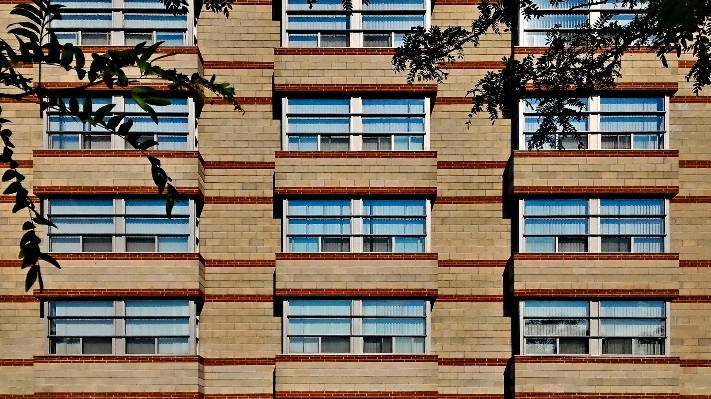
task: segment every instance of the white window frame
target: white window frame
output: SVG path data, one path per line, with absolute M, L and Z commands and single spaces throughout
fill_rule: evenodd
M 350 354 L 355 354 L 376 355 L 380 356 L 409 354 L 418 355 L 426 355 L 431 353 L 431 311 L 432 305 L 430 300 L 423 299 L 425 306 L 425 324 L 424 353 L 400 353 L 396 352 L 384 353 L 363 353 L 364 344 L 362 328 L 362 302 L 369 299 L 346 299 L 351 301 L 351 316 L 330 316 L 336 318 L 350 318 L 351 322 Z M 289 300 L 282 301 L 282 353 L 289 354 L 289 304 Z M 391 299 L 394 300 L 420 300 L 413 298 L 372 298 L 370 299 L 385 300 Z M 318 355 L 342 355 L 345 353 L 325 353 L 319 352 Z M 312 355 L 315 353 L 294 353 L 300 355 Z M 301 316 L 293 316 L 297 318 Z
M 198 150 L 198 145 L 197 132 L 198 128 L 196 108 L 194 100 L 188 97 L 187 99 L 188 111 L 186 116 L 188 120 L 187 145 L 185 149 L 176 151 L 194 151 Z M 43 112 L 43 147 L 46 149 L 51 149 L 50 131 L 50 115 L 59 115 L 59 113 L 50 109 Z M 102 134 L 101 130 L 93 132 L 86 132 L 88 136 L 89 134 L 99 135 L 111 135 L 111 145 L 110 150 L 134 150 L 124 139 L 114 134 L 106 133 Z M 97 95 L 93 98 L 110 98 L 111 104 L 114 104 L 113 113 L 120 113 L 125 111 L 125 98 L 131 98 L 121 95 Z M 159 118 L 163 115 L 173 115 L 173 113 L 160 110 L 164 107 L 156 106 L 154 108 Z M 83 147 L 83 138 L 84 134 L 79 133 L 80 137 L 79 142 L 80 147 Z M 150 148 L 149 150 L 162 151 L 159 145 Z M 82 99 L 78 99 L 80 108 L 82 107 Z M 129 131 L 129 133 L 138 134 L 142 132 L 137 132 Z M 86 148 L 78 148 L 82 150 L 93 150 Z M 161 124 L 156 124 L 158 130 Z M 171 135 L 168 131 L 164 135 Z M 54 133 L 61 134 L 61 132 L 55 132 Z
M 91 47 L 96 46 L 100 47 L 105 46 L 122 46 L 126 45 L 124 35 L 124 14 L 129 13 L 137 13 L 164 14 L 173 15 L 172 12 L 166 10 L 161 3 L 154 8 L 125 8 L 124 0 L 112 0 L 112 4 L 110 9 L 111 13 L 112 27 L 105 29 L 93 29 L 91 30 L 109 31 L 109 43 L 104 45 L 86 45 L 82 44 L 81 34 L 82 28 L 72 29 L 59 29 L 66 32 L 77 32 L 77 37 L 78 45 Z M 186 26 L 184 32 L 185 37 L 183 45 L 168 45 L 170 46 L 191 47 L 197 45 L 197 30 L 195 24 L 195 13 L 193 1 L 188 1 L 186 17 Z M 63 14 L 104 13 L 108 11 L 104 8 L 71 8 L 67 7 L 62 10 Z M 156 41 L 156 31 L 151 31 L 153 43 L 157 42 Z M 149 31 L 142 29 L 137 29 L 142 33 L 149 33 L 144 31 Z M 56 31 L 50 27 L 49 31 Z
M 661 150 L 666 149 L 670 149 L 669 135 L 670 131 L 669 116 L 669 105 L 670 97 L 666 95 L 651 96 L 647 95 L 637 96 L 630 95 L 624 96 L 601 96 L 599 95 L 588 98 L 589 110 L 582 113 L 587 114 L 588 132 L 578 132 L 587 134 L 588 146 L 585 150 L 622 151 L 644 151 L 659 150 L 661 149 L 639 149 L 635 148 L 623 149 L 602 149 L 601 138 L 606 132 L 602 132 L 600 128 L 601 115 L 605 115 L 600 111 L 600 97 L 608 98 L 612 97 L 619 98 L 638 98 L 647 97 L 664 99 L 664 111 L 656 112 L 642 112 L 630 113 L 630 115 L 663 115 L 664 119 L 664 132 L 661 133 L 663 137 Z M 520 100 L 518 112 L 518 150 L 528 150 L 528 144 L 526 139 L 525 124 L 525 117 L 531 115 L 535 115 L 535 113 L 525 112 L 526 106 L 525 100 Z M 629 132 L 632 148 L 634 144 L 634 138 L 635 132 Z M 567 150 L 578 150 L 577 145 L 573 148 L 564 148 Z M 542 150 L 557 149 L 544 146 Z
M 370 198 L 359 198 L 357 199 L 350 199 L 351 203 L 351 215 L 338 216 L 337 218 L 350 218 L 351 222 L 350 245 L 350 252 L 312 252 L 315 253 L 367 253 L 371 254 L 376 253 L 380 253 L 387 254 L 396 252 L 365 252 L 363 249 L 363 225 L 362 220 L 369 217 L 363 214 L 363 199 L 367 200 Z M 425 226 L 424 251 L 415 253 L 429 253 L 431 249 L 431 202 L 429 199 L 422 199 L 425 203 Z M 290 216 L 288 213 L 288 203 L 289 199 L 284 199 L 282 206 L 282 248 L 283 252 L 290 252 L 289 243 L 288 220 Z M 313 201 L 330 200 L 326 198 L 316 199 Z
M 588 225 L 587 244 L 588 250 L 585 252 L 571 252 L 576 254 L 593 253 L 602 253 L 601 248 L 600 219 L 611 218 L 615 218 L 615 215 L 601 215 L 600 210 L 600 198 L 587 198 L 589 215 L 570 216 L 571 218 L 582 219 L 588 219 Z M 528 198 L 524 199 L 519 199 L 519 210 L 518 241 L 519 253 L 526 253 L 526 247 L 524 229 L 525 216 L 524 213 L 524 202 L 528 199 L 536 199 L 534 198 Z M 664 247 L 662 253 L 669 253 L 671 240 L 670 234 L 669 199 L 661 199 L 664 201 L 664 227 L 665 231 L 663 245 Z M 618 254 L 635 253 L 633 243 L 630 252 L 614 252 L 614 254 Z M 646 217 L 640 214 L 639 219 L 660 217 L 663 215 L 653 215 Z M 558 252 L 558 241 L 556 237 L 556 251 L 550 253 L 570 253 L 568 252 Z M 562 199 L 569 199 L 567 198 L 551 198 L 551 200 Z M 643 198 L 646 199 L 660 199 L 662 198 Z
M 126 251 L 125 218 L 140 217 L 140 215 L 135 216 L 125 213 L 125 198 L 112 198 L 114 211 L 113 215 L 99 215 L 87 214 L 88 216 L 105 217 L 113 216 L 114 233 L 111 235 L 112 239 L 112 251 L 107 253 L 142 253 Z M 189 234 L 187 243 L 188 249 L 186 253 L 195 253 L 199 251 L 199 219 L 196 208 L 195 201 L 191 199 L 187 199 L 189 212 L 188 219 L 188 230 Z M 57 234 L 61 234 L 60 231 L 49 226 L 45 226 L 45 251 L 51 252 L 50 237 Z M 45 216 L 49 212 L 51 199 L 43 199 L 43 207 Z M 160 220 L 169 218 L 165 215 L 156 215 L 155 218 Z M 70 235 L 83 237 L 83 235 L 78 233 Z M 59 197 L 55 199 L 67 199 L 67 197 Z M 91 197 L 83 197 L 79 199 L 91 199 Z M 169 253 L 156 251 L 150 253 Z M 52 234 L 51 230 L 55 230 L 56 234 Z M 82 215 L 73 215 L 79 217 Z
M 288 0 L 283 0 L 282 6 L 281 43 L 282 47 L 289 47 L 288 31 L 287 27 L 288 23 L 288 16 L 292 14 L 313 15 L 345 15 L 349 17 L 351 29 L 340 31 L 349 34 L 349 46 L 346 48 L 379 48 L 377 47 L 363 47 L 362 15 L 366 14 L 373 15 L 424 14 L 425 29 L 429 29 L 431 25 L 431 15 L 432 5 L 431 0 L 424 0 L 425 4 L 423 10 L 416 10 L 412 9 L 404 10 L 365 10 L 362 1 L 353 1 L 353 12 L 347 12 L 343 9 L 318 11 L 306 9 L 304 10 L 287 10 L 288 4 Z M 292 48 L 330 48 L 320 46 L 320 32 L 318 36 L 319 47 L 301 47 L 295 46 Z M 394 35 L 391 33 L 391 47 L 396 47 Z
M 97 319 L 114 319 L 113 325 L 114 333 L 112 339 L 112 354 L 107 356 L 188 356 L 198 354 L 199 330 L 198 326 L 199 320 L 195 301 L 187 299 L 189 308 L 188 323 L 189 332 L 188 345 L 188 352 L 183 354 L 126 354 L 125 350 L 126 346 L 125 340 L 128 336 L 125 332 L 125 302 L 128 300 L 161 302 L 162 299 L 138 299 L 115 300 L 98 298 L 90 301 L 113 302 L 114 316 L 110 317 L 94 317 Z M 51 302 L 61 301 L 64 302 L 75 300 L 58 298 L 54 300 L 43 301 L 42 306 L 44 316 L 43 318 L 45 334 L 45 353 L 52 356 L 85 356 L 91 354 L 59 355 L 51 353 L 50 332 L 50 321 L 56 317 L 50 317 L 50 310 Z M 156 317 L 145 316 L 150 319 Z M 73 317 L 70 316 L 65 318 L 71 319 Z
M 632 354 L 602 354 L 602 345 L 603 337 L 599 334 L 600 328 L 600 302 L 605 302 L 606 300 L 587 300 L 590 312 L 587 318 L 589 322 L 589 342 L 588 346 L 589 350 L 589 354 L 532 354 L 526 353 L 526 346 L 524 333 L 525 329 L 525 300 L 519 301 L 518 306 L 519 318 L 518 316 L 519 328 L 519 354 L 531 356 L 578 356 L 615 357 L 645 356 L 643 357 L 666 357 L 671 356 L 671 321 L 670 313 L 671 309 L 670 302 L 658 299 L 652 299 L 655 301 L 665 301 L 665 327 L 664 354 L 660 355 L 640 355 L 634 353 L 634 344 Z M 608 300 L 621 301 L 625 299 L 608 299 Z M 573 301 L 586 301 L 586 300 L 570 299 Z M 554 301 L 561 298 L 552 298 L 549 300 Z M 586 319 L 582 317 L 578 319 Z M 633 302 L 636 300 L 629 300 Z
M 350 118 L 350 133 L 337 134 L 350 136 L 348 152 L 353 152 L 362 151 L 363 145 L 362 143 L 363 133 L 362 117 L 379 116 L 380 114 L 363 114 L 362 109 L 362 105 L 363 97 L 343 97 L 343 99 L 350 98 L 350 114 L 338 115 Z M 330 115 L 314 113 L 292 114 L 288 112 L 288 102 L 289 98 L 285 97 L 282 100 L 281 114 L 282 146 L 282 151 L 289 151 L 288 116 L 318 117 L 318 115 L 331 116 L 335 115 Z M 430 97 L 423 97 L 424 103 L 424 126 L 423 151 L 429 151 L 430 149 Z M 392 135 L 391 147 L 394 148 L 394 135 Z M 411 115 L 416 116 L 420 114 L 397 114 L 404 116 Z M 317 142 L 320 151 L 320 134 Z M 416 99 L 413 97 L 405 97 L 401 99 Z M 385 150 L 382 152 L 392 152 L 397 150 Z M 365 99 L 370 99 L 375 97 L 365 96 Z M 420 151 L 418 150 L 402 150 L 405 151 Z M 297 95 L 294 99 L 301 99 Z M 394 101 L 402 98 L 393 98 Z M 386 116 L 391 114 L 381 114 Z
M 557 8 L 552 8 L 547 0 L 543 0 L 547 3 L 548 7 L 539 7 L 539 14 L 544 15 L 569 14 L 588 15 L 587 21 L 593 26 L 599 19 L 603 13 L 616 14 L 638 14 L 644 10 L 639 8 L 631 10 L 629 8 L 617 7 L 616 8 L 606 7 L 606 4 L 602 4 L 591 1 L 589 2 L 595 3 L 586 8 L 577 8 L 571 11 L 570 7 L 562 4 Z M 540 47 L 546 45 L 539 45 L 529 44 L 527 40 L 529 31 L 546 32 L 542 29 L 528 28 L 529 22 L 521 12 L 519 16 L 518 47 Z M 608 5 L 613 4 L 621 0 L 609 0 Z M 566 29 L 561 29 L 562 33 Z

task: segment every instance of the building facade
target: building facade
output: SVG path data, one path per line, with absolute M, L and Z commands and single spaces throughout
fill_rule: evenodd
M 18 158 L 33 195 L 59 228 L 43 231 L 44 247 L 62 263 L 62 271 L 44 267 L 46 290 L 26 292 L 16 252 L 24 216 L 11 213 L 11 200 L 0 197 L 0 399 L 329 399 L 515 399 L 711 398 L 711 226 L 711 141 L 706 138 L 711 97 L 694 95 L 686 77 L 692 58 L 670 59 L 668 69 L 644 50 L 626 55 L 618 88 L 581 101 L 590 116 L 579 127 L 586 149 L 527 151 L 526 136 L 536 130 L 538 115 L 526 103 L 492 125 L 484 114 L 465 124 L 471 103 L 465 91 L 506 57 L 541 52 L 546 30 L 558 23 L 566 27 L 616 11 L 599 6 L 570 13 L 549 9 L 540 20 L 522 21 L 519 32 L 486 35 L 478 48 L 467 48 L 443 83 L 417 82 L 412 85 L 391 70 L 392 51 L 412 25 L 468 26 L 477 15 L 478 0 L 383 0 L 344 12 L 339 1 L 320 0 L 312 10 L 301 0 L 236 0 L 229 17 L 191 8 L 188 16 L 173 16 L 147 0 L 66 1 L 65 18 L 50 27 L 60 38 L 99 52 L 140 42 L 164 41 L 165 67 L 214 75 L 236 87 L 244 113 L 219 100 L 204 102 L 171 94 L 172 106 L 158 109 L 161 123 L 154 126 L 124 91 L 86 90 L 96 106 L 111 103 L 132 115 L 135 131 L 158 142 L 157 155 L 183 196 L 169 219 L 151 178 L 149 162 L 118 139 L 57 113 L 40 114 L 36 104 L 2 101 L 3 116 L 12 120 Z M 46 68 L 42 80 L 59 91 L 77 85 L 64 71 Z M 10 2 L 2 2 L 2 22 L 13 22 Z

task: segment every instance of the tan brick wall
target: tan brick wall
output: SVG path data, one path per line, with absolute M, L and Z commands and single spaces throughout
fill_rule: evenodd
M 680 168 L 679 171 L 680 196 L 711 196 L 711 175 L 708 168 Z
M 274 151 L 281 147 L 281 134 L 279 117 L 273 120 L 272 105 L 243 105 L 244 113 L 237 111 L 231 105 L 208 104 L 204 107 L 200 116 L 199 131 L 200 152 L 206 161 L 273 161 Z M 253 96 L 258 94 L 265 97 L 271 97 L 271 90 L 263 93 L 251 93 L 240 91 L 239 96 Z
M 497 260 L 506 259 L 510 256 L 511 236 L 511 223 L 507 211 L 503 209 L 503 204 L 440 204 L 435 202 L 432 214 L 432 252 L 438 253 L 440 259 L 474 259 Z
M 670 333 L 671 341 L 670 350 L 673 355 L 682 357 L 684 359 L 711 359 L 711 331 L 709 331 L 708 326 L 711 321 L 711 304 L 707 303 L 683 303 L 673 302 L 671 305 L 671 329 Z
M 432 353 L 441 357 L 470 358 L 508 358 L 511 354 L 511 321 L 510 310 L 506 309 L 503 302 L 435 302 L 432 311 Z
M 2 125 L 3 129 L 10 129 L 14 135 L 10 138 L 15 147 L 13 151 L 15 160 L 25 160 L 32 159 L 32 150 L 42 148 L 43 142 L 43 121 L 39 110 L 39 106 L 35 104 L 11 103 L 0 104 L 2 111 L 0 116 L 11 121 Z M 27 174 L 32 172 L 26 168 L 20 168 L 20 172 Z M 21 69 L 20 72 L 25 73 L 29 73 L 31 69 Z
M 200 347 L 199 354 L 207 358 L 229 358 L 272 357 L 276 354 L 281 352 L 281 317 L 274 317 L 274 304 L 270 302 L 206 302 L 200 316 Z
M 456 394 L 461 395 L 482 394 L 501 395 L 504 389 L 505 366 L 447 366 L 439 365 L 439 394 Z
M 711 259 L 711 227 L 707 221 L 711 214 L 709 210 L 709 204 L 701 203 L 696 204 L 678 203 L 671 202 L 670 207 L 670 229 L 671 251 L 679 252 L 681 259 L 696 260 Z
M 205 267 L 205 293 L 209 295 L 211 294 L 224 295 L 272 295 L 274 291 L 274 267 Z
M 204 393 L 209 395 L 214 394 L 254 394 L 258 393 L 271 394 L 273 391 L 273 374 L 274 366 L 252 365 L 230 365 L 228 366 L 205 366 L 205 370 Z
M 493 125 L 486 115 L 480 114 L 471 119 L 472 123 L 469 127 L 465 123 L 469 120 L 467 116 L 472 106 L 465 104 L 452 105 L 438 104 L 436 100 L 430 122 L 431 130 L 430 148 L 438 153 L 438 161 L 461 161 L 465 160 L 478 161 L 504 161 L 509 158 L 511 146 L 511 120 L 503 118 L 498 120 Z M 465 97 L 464 89 L 460 92 L 452 93 L 452 96 Z
M 430 260 L 396 261 L 322 260 L 276 260 L 276 289 L 299 289 L 433 289 L 437 289 L 437 261 Z
M 216 14 L 204 9 L 201 12 L 197 30 L 199 46 L 204 59 L 212 61 L 239 61 L 268 62 L 273 61 L 273 48 L 279 46 L 280 40 L 280 22 L 272 20 L 272 7 L 268 5 L 233 5 L 228 18 L 221 14 Z
M 495 168 L 493 169 L 438 169 L 437 182 L 438 196 L 442 197 L 453 196 L 502 196 L 503 190 L 503 168 Z
M 711 395 L 711 368 L 705 367 L 682 367 L 680 371 L 679 381 L 680 387 L 680 393 L 683 395 Z
M 206 191 L 210 196 L 239 197 L 271 197 L 273 193 L 273 181 L 274 171 L 270 169 L 208 169 L 206 172 Z
M 706 160 L 711 152 L 711 144 L 707 139 L 708 127 L 711 122 L 711 114 L 708 113 L 708 104 L 671 103 L 669 116 L 670 130 L 669 136 L 670 148 L 677 149 L 680 151 L 680 159 L 689 160 Z M 677 92 L 676 96 L 687 95 L 694 95 L 690 93 Z
M 515 290 L 524 289 L 667 289 L 679 289 L 679 274 L 678 261 L 667 260 L 514 260 L 514 286 Z
M 33 356 L 44 354 L 45 342 L 45 322 L 40 316 L 40 302 L 30 302 L 28 303 L 0 303 L 0 318 L 4 320 L 0 324 L 0 359 L 27 359 Z M 23 378 L 16 376 L 2 368 L 0 374 L 0 386 L 8 386 L 17 389 L 29 389 L 32 383 L 30 378 Z M 3 290 L 3 293 L 10 292 L 16 295 L 24 291 L 24 288 L 12 290 Z M 31 368 L 22 367 L 15 370 L 31 374 Z
M 214 204 L 208 203 L 203 210 L 200 221 L 200 252 L 207 259 L 274 259 L 274 252 L 281 252 L 281 218 L 274 218 L 273 206 L 268 204 Z
M 277 362 L 275 370 L 275 391 L 282 391 L 436 391 L 438 374 L 436 362 L 341 362 Z
M 503 290 L 502 286 L 505 276 L 505 272 L 503 267 L 438 267 L 438 294 L 441 295 L 503 295 Z

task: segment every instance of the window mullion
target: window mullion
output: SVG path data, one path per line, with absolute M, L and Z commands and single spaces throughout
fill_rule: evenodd
M 600 108 L 600 96 L 594 96 L 589 99 L 590 109 L 589 111 L 591 112 L 588 117 L 588 121 L 589 125 L 588 130 L 595 133 L 588 135 L 588 145 L 589 149 L 602 149 L 601 141 Z
M 125 301 L 114 301 L 114 336 L 118 338 L 113 338 L 113 353 L 119 355 L 125 355 L 126 342 L 126 324 L 125 319 L 126 313 Z
M 362 102 L 362 98 L 358 97 L 355 97 L 350 100 L 351 115 L 350 120 L 350 129 L 351 151 L 359 151 L 363 150 L 363 138 L 362 133 L 363 131 L 362 118 L 359 114 L 363 113 Z
M 590 336 L 595 337 L 599 337 L 600 333 L 599 318 L 599 301 L 591 301 L 589 304 L 589 314 L 590 318 L 589 320 Z M 601 353 L 601 338 L 591 338 L 589 346 L 590 355 L 595 356 L 599 356 Z
M 360 253 L 364 252 L 363 233 L 364 235 L 363 222 L 363 217 L 362 217 L 364 210 L 362 199 L 356 199 L 351 202 L 352 215 L 359 215 L 351 217 L 351 244 L 352 252 Z
M 126 252 L 126 239 L 125 235 L 126 229 L 126 222 L 125 199 L 114 199 L 114 214 L 117 216 L 114 216 L 114 236 L 112 241 L 114 246 L 113 251 L 116 252 Z
M 590 215 L 600 215 L 600 199 L 590 199 L 589 204 L 588 211 L 589 209 L 588 222 L 589 236 L 588 240 L 589 250 L 588 252 L 595 253 L 599 253 L 601 250 L 601 239 L 599 235 L 601 231 L 600 222 L 600 216 L 589 216 Z
M 355 353 L 359 354 L 364 352 L 363 350 L 364 346 L 363 329 L 362 317 L 358 317 L 363 315 L 362 308 L 362 300 L 352 300 L 352 316 L 357 316 L 351 318 L 352 322 L 351 333 L 351 353 Z

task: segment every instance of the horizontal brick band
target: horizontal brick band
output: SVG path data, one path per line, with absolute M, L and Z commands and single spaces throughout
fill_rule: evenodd
M 438 295 L 436 302 L 445 302 L 478 303 L 499 303 L 504 301 L 503 295 Z
M 0 260 L 0 268 L 5 267 L 21 267 L 22 263 L 22 261 L 18 259 L 19 260 Z
M 203 394 L 201 399 L 273 399 L 273 394 L 271 393 L 248 394 L 240 393 L 235 393 L 231 394 Z
M 683 367 L 711 367 L 711 359 L 681 359 L 680 362 L 680 366 Z
M 349 151 L 334 152 L 318 151 L 275 151 L 275 158 L 279 159 L 288 158 L 286 159 L 319 158 L 415 158 L 419 159 L 424 158 L 437 158 L 437 151 Z
M 276 267 L 276 260 L 225 260 L 213 259 L 211 260 L 205 260 L 205 267 L 233 267 L 237 268 L 242 267 Z
M 672 96 L 669 101 L 673 104 L 675 103 L 688 104 L 706 104 L 711 103 L 711 96 Z
M 335 288 L 331 289 L 285 289 L 276 288 L 276 297 L 305 298 L 339 297 L 358 298 L 364 297 L 371 298 L 375 297 L 380 298 L 410 298 L 414 297 L 421 298 L 433 298 L 437 296 L 437 289 L 339 289 Z
M 521 298 L 664 298 L 671 299 L 679 296 L 679 290 L 673 289 L 666 290 L 664 289 L 519 289 L 521 290 L 514 289 L 514 296 Z
M 69 298 L 189 298 L 202 299 L 205 295 L 198 289 L 46 289 L 42 291 L 38 290 L 34 290 L 34 296 L 40 299 Z
M 696 62 L 697 61 L 691 60 L 678 60 L 678 67 L 681 68 L 690 68 L 694 66 Z
M 674 82 L 620 82 L 610 89 L 612 91 L 657 91 L 676 92 L 678 89 L 678 83 Z M 526 91 L 532 91 L 536 89 L 531 82 L 526 85 Z
M 711 260 L 680 260 L 679 263 L 679 267 L 711 267 Z
M 148 187 L 142 186 L 38 186 L 34 188 L 34 194 L 38 196 L 61 195 L 159 195 L 157 187 L 153 186 Z M 176 187 L 180 195 L 195 196 L 203 196 L 198 187 Z
M 445 260 L 441 259 L 437 261 L 439 267 L 505 267 L 509 260 Z
M 38 302 L 38 299 L 33 296 L 29 295 L 0 295 L 0 303 L 27 303 Z
M 56 356 L 35 356 L 32 362 L 36 364 L 47 363 L 193 363 L 191 362 L 199 363 L 203 360 L 197 356 L 121 356 L 79 355 L 73 355 L 63 356 L 60 355 Z
M 15 194 L 9 194 L 5 195 L 0 195 L 0 204 L 13 204 L 17 201 L 16 200 Z M 32 196 L 28 197 L 37 204 L 38 204 L 40 200 L 38 197 L 30 195 Z M 9 213 L 10 209 L 8 209 Z
M 0 103 L 7 104 L 7 103 L 16 104 L 39 104 L 39 100 L 37 98 L 31 97 L 33 98 L 18 99 L 12 98 L 0 98 Z M 23 65 L 16 67 L 17 68 L 32 68 L 32 65 L 23 64 Z M 26 2 L 29 3 L 29 1 Z
M 33 157 L 53 157 L 66 158 L 79 157 L 83 158 L 92 157 L 113 157 L 142 158 L 146 155 L 137 150 L 125 149 L 127 150 L 33 150 Z M 146 151 L 147 154 L 160 158 L 197 159 L 203 164 L 203 159 L 198 151 L 159 151 Z M 146 161 L 149 166 L 151 164 Z
M 536 158 L 559 157 L 647 157 L 679 157 L 679 150 L 543 150 L 537 151 L 519 150 L 515 150 L 513 153 L 514 158 Z
M 33 166 L 33 160 L 17 160 L 15 161 L 19 164 L 18 168 L 32 168 Z M 0 168 L 9 168 L 9 163 L 7 162 L 0 162 Z
M 0 367 L 11 367 L 32 366 L 33 364 L 33 359 L 29 358 L 31 359 L 0 359 Z
M 502 394 L 439 394 L 437 399 L 504 399 L 506 395 Z
M 195 253 L 137 253 L 53 253 L 52 256 L 58 260 L 144 260 L 167 261 L 197 261 L 204 264 L 204 259 L 201 254 Z M 165 267 L 170 265 L 161 265 Z
M 263 204 L 270 205 L 274 203 L 274 199 L 271 197 L 227 197 L 211 196 L 207 196 L 204 200 L 205 204 Z
M 233 0 L 235 1 L 231 4 L 238 5 L 272 5 L 272 1 L 270 0 Z
M 513 255 L 514 260 L 673 260 L 679 260 L 679 253 L 650 253 L 646 254 L 640 253 L 518 253 Z
M 276 391 L 274 395 L 275 399 L 328 399 L 332 398 L 341 399 L 436 399 L 438 395 L 437 391 L 346 391 Z
M 503 204 L 503 196 L 440 196 L 435 199 L 435 204 Z
M 102 83 L 93 85 L 89 85 L 85 82 L 43 82 L 44 89 L 55 90 L 77 89 L 93 91 L 112 92 L 129 93 L 134 87 L 141 86 L 145 86 L 150 87 L 159 92 L 170 92 L 175 93 L 177 92 L 171 89 L 169 83 L 142 82 L 139 84 L 130 84 L 125 87 L 114 86 L 113 88 L 109 88 Z M 93 53 L 101 53 L 101 51 L 94 50 Z
M 274 162 L 259 162 L 237 161 L 206 161 L 204 164 L 205 169 L 225 169 L 236 170 L 259 169 L 272 170 L 276 167 Z
M 277 187 L 274 191 L 276 196 L 311 195 L 332 195 L 345 196 L 362 195 L 366 196 L 393 195 L 423 196 L 430 197 L 436 196 L 437 192 L 437 187 Z
M 392 48 L 291 48 L 279 47 L 274 49 L 274 55 L 351 55 L 349 56 L 358 55 L 384 55 L 391 56 L 395 54 L 395 50 Z
M 701 203 L 705 204 L 707 203 L 711 203 L 711 196 L 676 196 L 669 201 L 672 203 Z
M 274 69 L 274 62 L 261 62 L 239 61 L 203 61 L 203 68 L 208 69 L 232 69 L 241 70 L 248 69 L 265 70 L 269 70 Z
M 396 260 L 438 260 L 438 253 L 275 253 L 276 260 L 375 260 L 379 261 Z
M 516 392 L 514 396 L 515 399 L 679 399 L 683 397 L 677 393 L 630 393 L 626 392 L 614 393 L 558 393 L 536 392 Z
M 437 97 L 435 100 L 435 105 L 472 105 L 472 97 Z
M 275 355 L 276 362 L 369 362 L 385 363 L 390 362 L 437 362 L 439 358 L 435 355 L 373 355 L 364 354 L 352 355 L 327 355 L 314 354 L 312 355 L 295 355 Z
M 438 360 L 438 365 L 443 366 L 506 366 L 510 360 L 507 358 L 441 358 L 441 356 Z
M 680 360 L 679 357 L 643 357 L 623 356 L 617 357 L 595 356 L 514 356 L 514 363 L 585 363 L 608 364 L 679 364 Z
M 203 358 L 203 364 L 207 366 L 220 366 L 243 365 L 275 365 L 275 357 L 268 358 L 263 358 Z M 268 395 L 271 397 L 271 394 Z
M 272 97 L 237 97 L 235 98 L 239 105 L 272 105 Z M 232 103 L 222 98 L 216 97 L 208 97 L 205 101 L 205 105 L 228 105 L 232 106 Z
M 672 196 L 679 193 L 679 186 L 513 186 L 513 195 L 649 195 Z
M 215 302 L 238 303 L 258 303 L 273 302 L 275 298 L 271 295 L 253 294 L 206 294 L 204 297 L 205 302 Z
M 506 167 L 508 162 L 506 161 L 437 161 L 437 169 L 502 169 Z
M 501 61 L 456 61 L 451 63 L 448 62 L 439 64 L 440 69 L 451 70 L 463 69 L 468 70 L 494 70 L 501 69 L 506 65 Z M 481 0 L 437 0 L 437 5 L 441 5 L 443 1 L 447 5 L 464 5 L 479 4 Z
M 31 397 L 34 399 L 116 399 L 120 398 L 125 399 L 202 399 L 202 394 L 198 392 L 35 392 Z
M 437 90 L 437 85 L 433 84 L 415 84 L 411 85 L 407 84 L 276 84 L 274 87 L 274 92 L 289 93 L 319 92 L 340 93 L 374 93 L 381 94 L 389 92 L 394 93 L 435 93 Z
M 672 301 L 678 303 L 711 303 L 711 295 L 680 295 Z
M 711 168 L 711 160 L 679 160 L 679 167 L 682 168 Z
M 514 54 L 541 54 L 545 53 L 548 49 L 548 47 L 524 46 L 516 46 L 514 49 Z M 625 53 L 649 54 L 653 55 L 650 47 L 646 46 L 641 46 L 633 48 L 629 48 L 625 50 Z

